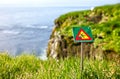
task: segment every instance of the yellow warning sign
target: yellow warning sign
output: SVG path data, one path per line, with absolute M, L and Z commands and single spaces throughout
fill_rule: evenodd
M 77 42 L 93 42 L 93 37 L 91 31 L 92 30 L 88 27 L 84 27 L 78 26 L 77 27 L 73 27 L 73 33 L 74 41 Z
M 76 36 L 76 40 L 91 40 L 90 36 L 82 29 L 78 32 L 78 35 Z
M 89 39 L 89 38 L 86 34 L 85 32 L 81 31 L 79 35 L 80 38 L 83 39 Z

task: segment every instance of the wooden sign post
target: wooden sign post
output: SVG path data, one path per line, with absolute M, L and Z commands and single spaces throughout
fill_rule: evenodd
M 92 30 L 88 27 L 84 27 L 78 26 L 77 27 L 73 27 L 73 33 L 74 41 L 77 42 L 81 42 L 81 62 L 80 66 L 81 70 L 81 79 L 83 79 L 83 74 L 82 73 L 84 69 L 84 65 L 83 64 L 84 60 L 83 55 L 83 43 L 86 42 L 93 42 L 93 37 L 91 31 Z

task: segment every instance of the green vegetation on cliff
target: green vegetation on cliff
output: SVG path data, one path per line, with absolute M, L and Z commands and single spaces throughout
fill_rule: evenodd
M 56 18 L 55 23 L 59 24 L 60 28 L 59 26 L 61 34 L 68 36 L 72 36 L 72 25 L 88 26 L 91 27 L 92 31 L 94 36 L 95 44 L 99 44 L 103 43 L 103 50 L 114 50 L 112 51 L 120 53 L 120 4 L 115 4 L 117 5 L 108 5 L 100 7 L 93 8 L 95 9 L 91 11 L 92 10 L 83 11 L 73 12 L 60 16 L 57 20 Z M 100 39 L 97 37 L 101 36 L 104 39 Z
M 21 55 L 16 57 L 12 57 L 7 54 L 1 53 L 0 54 L 0 79 L 80 79 L 80 58 L 76 57 L 65 59 L 66 60 L 61 59 L 58 61 L 57 61 L 54 59 L 49 59 L 45 61 L 40 60 L 40 59 L 33 55 Z M 96 61 L 88 60 L 86 59 L 84 63 L 84 68 L 83 75 L 84 79 L 120 79 L 120 64 L 118 62 L 102 60 L 94 60 Z
M 70 48 L 71 49 L 74 48 L 75 45 L 72 38 L 73 37 L 72 32 L 72 27 L 77 26 L 89 26 L 92 30 L 92 31 L 94 38 L 94 48 L 96 49 L 100 47 L 102 51 L 109 53 L 109 52 L 116 53 L 120 53 L 120 3 L 112 5 L 108 5 L 96 7 L 92 10 L 79 11 L 73 12 L 68 13 L 60 16 L 60 17 L 55 20 L 55 26 L 56 26 L 53 31 L 51 37 L 52 38 L 54 38 L 56 33 L 58 33 L 63 36 L 64 36 L 64 40 L 68 41 L 67 42 L 67 46 L 69 46 L 66 48 L 68 52 Z M 49 52 L 50 50 L 48 49 L 48 56 L 50 52 Z M 73 47 L 70 47 L 71 44 Z M 47 47 L 49 48 L 51 46 Z M 76 49 L 77 51 L 77 48 Z M 70 50 L 71 51 L 73 50 Z

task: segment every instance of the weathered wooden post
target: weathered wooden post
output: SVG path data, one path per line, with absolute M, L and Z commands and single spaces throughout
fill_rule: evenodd
M 81 74 L 81 79 L 83 79 L 83 73 L 84 67 L 84 63 L 83 50 L 83 46 L 84 42 L 93 42 L 93 37 L 90 29 L 87 25 L 86 27 L 84 26 L 85 27 L 79 26 L 73 26 L 73 33 L 74 41 L 77 42 L 81 42 L 81 62 L 80 66 Z

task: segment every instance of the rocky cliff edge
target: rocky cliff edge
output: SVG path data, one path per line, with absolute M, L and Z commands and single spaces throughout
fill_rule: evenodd
M 49 57 L 56 58 L 56 59 L 69 57 L 74 56 L 80 56 L 80 48 L 81 44 L 79 43 L 75 43 L 73 39 L 72 28 L 72 27 L 77 26 L 87 26 L 91 28 L 92 29 L 92 33 L 94 38 L 94 42 L 92 43 L 84 43 L 83 50 L 84 56 L 88 58 L 99 59 L 107 58 L 108 59 L 118 58 L 120 57 L 119 53 L 120 55 L 120 4 L 115 4 L 113 5 L 108 5 L 96 7 L 92 10 L 88 10 L 72 12 L 62 15 L 58 18 L 55 21 L 55 25 L 54 27 L 48 43 L 47 52 L 47 56 Z

